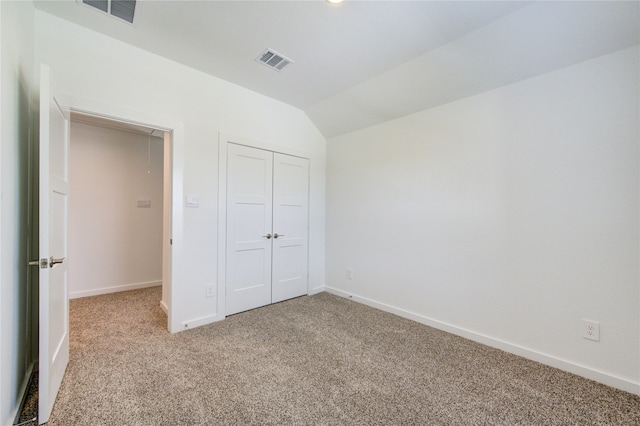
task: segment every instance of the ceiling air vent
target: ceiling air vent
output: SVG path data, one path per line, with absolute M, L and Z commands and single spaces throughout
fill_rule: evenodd
M 96 8 L 104 12 L 119 18 L 133 24 L 136 2 L 136 0 L 82 0 L 82 3 Z
M 281 71 L 285 67 L 294 61 L 270 49 L 266 49 L 256 60 L 266 66 L 277 71 Z

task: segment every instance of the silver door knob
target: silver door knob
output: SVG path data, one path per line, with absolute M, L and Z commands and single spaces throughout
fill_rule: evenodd
M 29 266 L 38 266 L 42 269 L 45 269 L 49 267 L 48 260 L 49 259 L 43 258 L 42 259 L 30 261 L 28 263 Z
M 60 264 L 64 262 L 65 258 L 66 257 L 58 258 L 56 259 L 51 256 L 49 259 L 49 266 L 52 267 L 57 264 Z
M 273 238 L 277 239 L 279 237 L 283 237 L 286 235 L 282 234 L 275 233 L 273 237 Z
M 272 235 L 271 234 L 267 234 L 263 236 L 264 238 L 271 239 L 272 237 Z M 277 235 L 276 233 L 276 237 L 277 239 Z

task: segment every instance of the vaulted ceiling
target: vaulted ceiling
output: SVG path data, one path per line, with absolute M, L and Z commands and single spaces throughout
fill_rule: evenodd
M 78 1 L 49 1 L 35 1 L 37 8 L 67 20 L 297 107 L 305 111 L 321 132 L 328 138 L 436 106 L 638 44 L 640 40 L 640 3 L 636 1 L 467 1 L 365 1 L 347 0 L 338 6 L 321 0 L 295 1 L 138 1 L 133 25 L 98 11 Z M 295 61 L 279 73 L 254 61 L 267 48 L 273 49 Z

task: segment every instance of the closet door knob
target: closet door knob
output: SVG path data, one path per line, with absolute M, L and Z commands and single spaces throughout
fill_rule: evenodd
M 279 237 L 283 237 L 286 235 L 282 234 L 275 233 L 273 237 L 276 239 Z
M 271 239 L 272 237 L 272 236 L 269 232 L 269 234 L 263 236 L 264 238 Z M 277 237 L 277 233 L 275 237 L 276 239 Z

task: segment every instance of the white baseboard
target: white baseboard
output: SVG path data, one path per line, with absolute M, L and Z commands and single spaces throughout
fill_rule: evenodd
M 29 381 L 33 372 L 35 368 L 36 363 L 32 362 L 27 368 L 26 372 L 19 390 L 18 396 L 19 396 L 18 402 L 18 406 L 14 408 L 10 419 L 14 419 L 13 424 L 17 422 L 20 412 L 19 412 L 22 407 L 24 402 L 27 395 L 26 394 L 28 390 Z
M 181 322 L 182 328 L 177 330 L 171 332 L 176 332 L 183 331 L 198 327 L 219 321 L 225 318 L 214 313 L 214 315 L 210 315 L 203 317 L 197 318 L 187 321 Z
M 308 291 L 308 295 L 311 296 L 326 291 L 326 288 L 323 284 L 322 286 L 318 286 L 313 288 Z
M 342 297 L 415 321 L 440 330 L 463 337 L 476 342 L 508 352 L 546 365 L 566 371 L 591 380 L 640 396 L 640 384 L 563 359 L 514 344 L 440 321 L 396 307 L 330 287 L 325 287 L 323 291 Z
M 168 315 L 168 307 L 166 303 L 162 300 L 160 302 L 160 306 L 162 310 L 163 310 L 166 315 Z
M 112 293 L 132 290 L 151 287 L 163 285 L 161 280 L 152 281 L 113 286 L 95 289 L 73 292 L 69 292 L 69 299 L 73 299 Z

